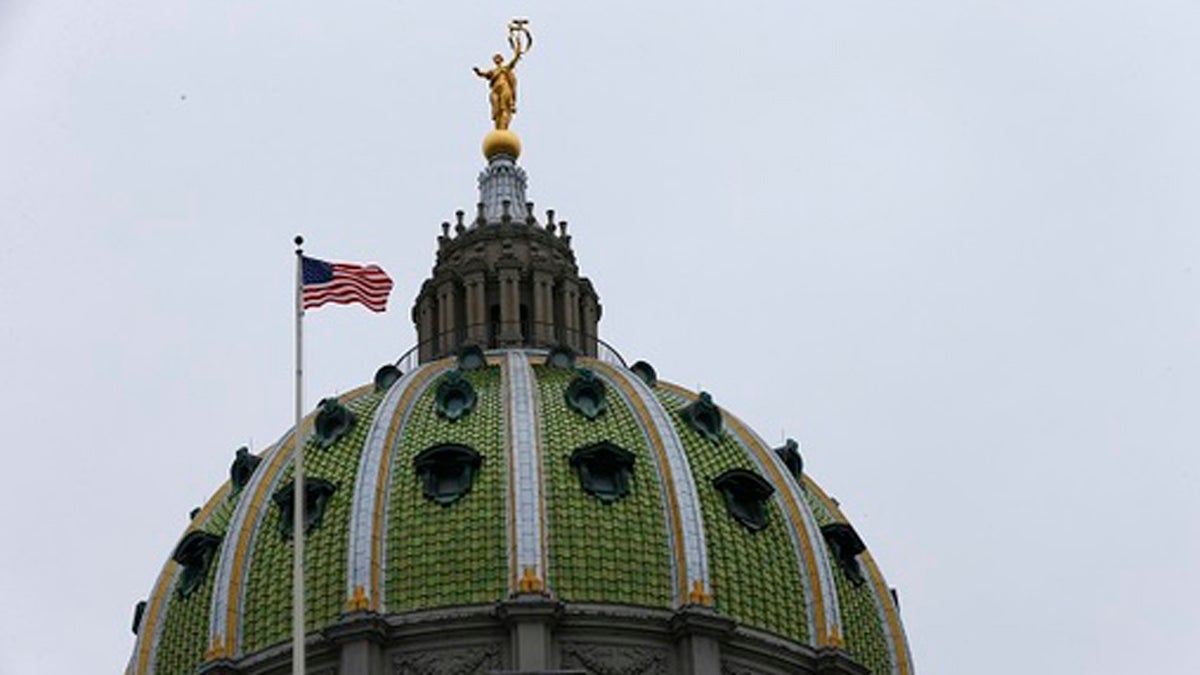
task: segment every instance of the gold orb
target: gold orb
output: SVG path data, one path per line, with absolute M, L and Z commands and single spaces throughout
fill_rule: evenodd
M 494 129 L 485 136 L 482 146 L 484 157 L 489 160 L 499 155 L 506 155 L 511 157 L 515 160 L 519 157 L 521 150 L 520 138 L 513 132 L 509 130 Z

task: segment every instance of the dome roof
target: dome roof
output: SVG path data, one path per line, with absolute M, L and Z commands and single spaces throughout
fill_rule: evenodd
M 310 640 L 335 641 L 338 627 L 353 617 L 373 617 L 386 631 L 452 616 L 494 618 L 512 599 L 533 598 L 554 604 L 563 616 L 623 613 L 649 625 L 692 608 L 771 649 L 799 656 L 839 648 L 874 673 L 911 673 L 910 661 L 895 601 L 875 563 L 835 503 L 803 472 L 795 443 L 776 449 L 709 397 L 657 379 L 652 368 L 560 350 L 509 348 L 471 351 L 414 365 L 406 373 L 384 368 L 373 383 L 324 403 L 302 423 L 305 434 L 307 615 Z M 136 621 L 137 642 L 128 673 L 192 673 L 213 663 L 233 664 L 228 672 L 256 672 L 283 658 L 290 629 L 290 496 L 292 432 L 257 455 L 238 453 L 228 482 L 197 512 Z M 584 656 L 563 651 L 562 664 L 591 669 Z M 481 660 L 502 669 L 503 657 L 484 651 Z

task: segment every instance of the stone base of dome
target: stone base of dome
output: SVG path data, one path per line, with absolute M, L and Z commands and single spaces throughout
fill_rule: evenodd
M 742 627 L 708 608 L 689 606 L 674 612 L 633 606 L 563 603 L 540 595 L 518 597 L 497 605 L 480 605 L 383 616 L 363 610 L 346 614 L 342 621 L 308 637 L 308 671 L 384 675 L 396 673 L 597 673 L 634 672 L 666 675 L 781 672 L 835 675 L 867 675 L 868 671 L 839 649 L 815 648 Z M 285 669 L 290 662 L 290 643 L 281 643 L 240 659 L 211 661 L 198 670 L 206 675 L 263 675 Z

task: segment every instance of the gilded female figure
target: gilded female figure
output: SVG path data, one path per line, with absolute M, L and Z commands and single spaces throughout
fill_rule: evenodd
M 483 72 L 477 67 L 472 68 L 479 77 L 488 79 L 490 87 L 490 99 L 492 114 L 496 129 L 507 130 L 516 111 L 517 83 L 514 69 L 522 54 L 521 50 L 515 50 L 513 58 L 505 65 L 503 55 L 496 53 L 493 57 L 494 68 Z

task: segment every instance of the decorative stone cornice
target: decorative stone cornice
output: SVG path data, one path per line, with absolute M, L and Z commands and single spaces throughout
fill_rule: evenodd
M 818 650 L 816 661 L 816 672 L 822 675 L 871 675 L 870 669 L 856 662 L 842 649 L 833 647 L 823 647 Z
M 688 635 L 699 635 L 722 640 L 733 634 L 736 628 L 736 621 L 720 615 L 714 610 L 708 607 L 700 605 L 688 605 L 678 610 L 670 621 L 670 628 L 672 633 L 676 638 Z
M 508 626 L 518 622 L 535 621 L 551 625 L 556 624 L 562 617 L 565 610 L 562 602 L 540 595 L 518 595 L 506 601 L 497 604 L 494 614 Z
M 386 644 L 389 624 L 377 613 L 363 610 L 344 613 L 339 622 L 327 627 L 320 632 L 331 643 L 337 645 L 363 640 L 378 644 Z

